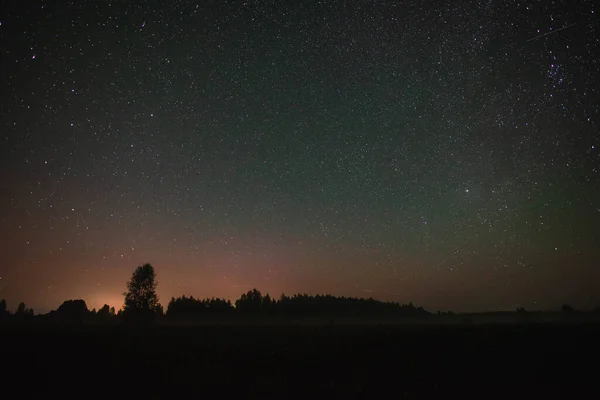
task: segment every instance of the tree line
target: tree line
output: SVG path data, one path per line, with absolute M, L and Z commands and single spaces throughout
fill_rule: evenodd
M 264 295 L 257 289 L 250 290 L 235 301 L 235 305 L 229 300 L 218 298 L 208 298 L 202 299 L 191 296 L 171 297 L 165 313 L 156 292 L 157 283 L 155 271 L 152 265 L 145 264 L 136 268 L 127 284 L 127 290 L 124 294 L 124 307 L 118 311 L 106 304 L 98 310 L 89 310 L 84 300 L 78 299 L 65 301 L 56 309 L 45 315 L 50 318 L 68 320 L 106 320 L 112 318 L 121 318 L 127 320 L 150 320 L 157 317 L 192 318 L 207 316 L 227 316 L 238 315 L 261 316 L 325 316 L 329 317 L 340 316 L 392 316 L 416 317 L 430 314 L 421 307 L 416 307 L 411 303 L 404 305 L 398 303 L 378 301 L 372 298 L 367 299 L 326 295 L 297 294 L 292 296 L 281 295 L 278 299 L 272 299 L 268 293 Z M 11 317 L 21 318 L 34 316 L 33 310 L 26 308 L 25 304 L 21 303 L 14 314 L 8 313 L 6 300 L 0 300 L 0 319 Z
M 224 316 L 243 315 L 250 316 L 311 317 L 371 317 L 384 316 L 388 317 L 417 318 L 431 315 L 421 307 L 415 307 L 412 303 L 406 304 L 379 301 L 372 298 L 337 297 L 330 295 L 318 295 L 298 294 L 291 296 L 282 295 L 277 299 L 271 298 L 269 294 L 263 295 L 258 289 L 253 289 L 243 294 L 233 303 L 229 300 L 218 298 L 202 299 L 191 296 L 171 297 L 165 313 L 156 292 L 157 283 L 155 271 L 152 265 L 145 264 L 136 268 L 126 286 L 127 290 L 124 294 L 124 307 L 118 311 L 106 304 L 98 310 L 89 310 L 84 300 L 78 299 L 65 301 L 58 308 L 43 316 L 52 319 L 74 321 L 92 320 L 103 321 L 119 318 L 125 320 L 150 321 L 158 317 L 177 318 L 198 318 L 212 316 Z M 6 300 L 0 300 L 0 321 L 12 318 L 23 321 L 34 316 L 34 311 L 23 303 L 18 304 L 15 314 L 8 312 Z M 565 304 L 562 308 L 563 313 L 571 314 L 576 311 L 570 306 Z M 521 314 L 526 313 L 525 309 L 519 308 L 516 313 Z
M 183 317 L 190 317 L 204 315 L 227 315 L 235 313 L 244 315 L 285 316 L 303 317 L 316 316 L 373 316 L 392 315 L 410 317 L 422 316 L 428 314 L 423 308 L 414 306 L 411 302 L 407 305 L 378 301 L 371 298 L 366 299 L 347 297 L 338 297 L 330 295 L 317 295 L 297 294 L 293 296 L 281 295 L 279 299 L 272 299 L 269 294 L 263 295 L 257 288 L 244 293 L 235 303 L 235 307 L 229 300 L 215 298 L 209 299 L 198 299 L 184 296 L 171 299 L 167 308 L 166 316 Z

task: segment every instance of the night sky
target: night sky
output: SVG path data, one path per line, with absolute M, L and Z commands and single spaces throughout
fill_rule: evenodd
M 179 295 L 234 298 L 254 287 L 276 296 L 301 292 L 365 297 L 415 303 L 431 310 L 555 309 L 565 302 L 582 309 L 600 306 L 600 19 L 592 1 L 293 1 L 29 1 L 3 1 L 0 19 L 0 294 L 13 309 L 21 301 L 43 313 L 69 298 L 84 298 L 90 308 L 107 303 L 120 308 L 127 280 L 136 266 L 148 261 L 156 267 L 162 304 Z

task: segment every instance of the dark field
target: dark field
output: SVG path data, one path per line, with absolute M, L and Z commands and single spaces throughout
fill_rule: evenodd
M 12 394 L 4 398 L 26 398 L 39 395 L 115 398 L 167 398 L 216 396 L 223 399 L 237 393 L 247 398 L 441 398 L 598 398 L 600 324 L 566 324 L 482 325 L 326 326 L 213 326 L 191 327 L 57 326 L 0 326 L 0 359 L 2 392 Z

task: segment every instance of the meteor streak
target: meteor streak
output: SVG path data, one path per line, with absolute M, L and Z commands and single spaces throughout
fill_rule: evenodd
M 577 24 L 576 23 L 572 23 L 572 24 L 566 26 L 543 34 L 537 36 L 533 38 L 527 40 L 526 43 L 529 42 L 533 41 L 546 36 L 553 34 L 568 28 L 573 26 Z

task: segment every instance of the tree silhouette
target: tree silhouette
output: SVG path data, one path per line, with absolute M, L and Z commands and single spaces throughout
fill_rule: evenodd
M 235 304 L 238 311 L 246 313 L 258 313 L 264 309 L 263 304 L 263 298 L 262 293 L 255 288 L 246 293 L 241 295 L 240 299 L 236 300 Z M 269 306 L 270 304 L 270 297 L 269 299 Z
M 16 310 L 15 316 L 22 317 L 28 316 L 32 316 L 35 314 L 34 313 L 33 309 L 27 308 L 24 302 L 22 302 L 18 304 L 17 311 Z
M 231 301 L 219 298 L 203 299 L 196 299 L 192 296 L 189 297 L 183 296 L 178 298 L 171 298 L 167 308 L 167 315 L 170 317 L 192 317 L 204 315 L 222 315 L 229 314 L 235 311 L 231 302 Z
M 149 264 L 145 264 L 137 267 L 133 274 L 131 279 L 127 284 L 128 291 L 124 293 L 125 299 L 123 313 L 124 316 L 130 318 L 152 318 L 162 314 L 162 307 L 158 301 L 158 297 L 156 293 L 157 283 L 154 268 Z
M 62 318 L 70 320 L 76 320 L 81 321 L 90 313 L 84 300 L 80 299 L 70 300 L 65 301 L 61 304 L 57 310 L 57 315 Z
M 97 316 L 98 317 L 103 318 L 107 318 L 111 316 L 114 316 L 114 308 L 112 308 L 108 305 L 106 304 L 98 310 L 96 314 Z

